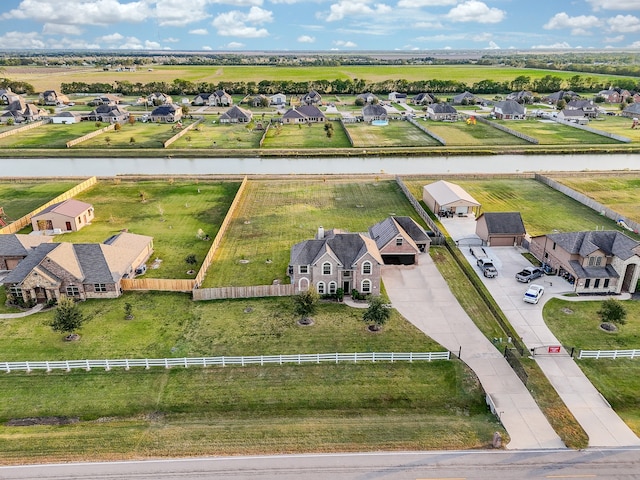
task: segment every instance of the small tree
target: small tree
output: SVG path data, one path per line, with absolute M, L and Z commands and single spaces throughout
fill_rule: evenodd
M 597 313 L 599 314 L 603 322 L 616 323 L 623 325 L 626 323 L 626 317 L 627 313 L 625 307 L 616 299 L 611 298 L 602 302 L 602 305 L 600 309 Z
M 300 323 L 310 323 L 309 317 L 315 313 L 317 309 L 317 302 L 319 297 L 315 289 L 311 288 L 307 290 L 299 293 L 293 296 L 294 310 L 296 315 L 300 316 Z
M 369 305 L 367 309 L 363 314 L 363 321 L 369 324 L 371 330 L 376 331 L 380 330 L 383 325 L 387 322 L 391 314 L 390 310 L 386 305 L 380 296 L 371 296 L 369 300 Z
M 136 142 L 135 138 L 132 136 L 129 141 L 130 145 L 134 145 Z
M 189 265 L 192 266 L 196 264 L 197 264 L 197 260 L 195 254 L 190 254 L 185 258 L 185 262 Z
M 136 121 L 136 117 L 134 115 L 130 115 L 128 119 L 129 124 L 134 125 Z
M 54 318 L 50 324 L 50 325 L 54 331 L 68 334 L 69 336 L 82 326 L 85 320 L 85 318 L 75 301 L 64 295 L 59 298 L 57 306 L 54 313 Z
M 134 318 L 133 311 L 133 307 L 130 302 L 126 302 L 124 306 L 125 319 L 127 320 L 131 320 Z
M 119 123 L 115 123 L 114 128 L 115 131 L 120 131 L 122 129 L 122 125 Z
M 184 116 L 188 116 L 190 111 L 190 107 L 187 105 L 183 105 L 182 108 L 182 112 Z
M 104 139 L 104 140 L 108 147 L 109 146 L 111 141 L 111 137 L 110 136 L 106 136 Z

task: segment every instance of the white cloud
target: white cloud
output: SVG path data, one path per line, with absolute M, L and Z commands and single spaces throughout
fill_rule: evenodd
M 640 10 L 640 0 L 586 0 L 592 7 L 594 11 L 605 10 Z
M 107 44 L 117 43 L 123 40 L 124 36 L 119 33 L 115 33 L 103 36 L 96 38 L 97 41 L 101 43 L 109 43 Z
M 611 37 L 605 37 L 604 41 L 607 43 L 618 43 L 623 41 L 625 37 L 623 36 L 625 35 L 617 35 L 619 36 Z
M 434 22 L 425 21 L 421 21 L 412 24 L 412 27 L 418 29 L 427 29 L 432 30 L 439 29 L 443 29 L 444 27 L 441 23 L 436 21 Z
M 253 6 L 248 13 L 235 10 L 220 14 L 213 20 L 212 25 L 216 28 L 219 35 L 226 36 L 233 36 L 247 38 L 257 38 L 269 36 L 269 32 L 264 28 L 258 28 L 246 24 L 259 25 L 273 21 L 272 11 Z
M 237 49 L 241 48 L 245 46 L 243 43 L 239 42 L 230 42 L 224 47 L 226 48 L 233 49 Z
M 42 33 L 46 35 L 80 35 L 83 33 L 83 29 L 75 25 L 64 25 L 60 24 L 44 23 Z
M 490 8 L 483 2 L 476 0 L 469 0 L 452 8 L 446 16 L 449 19 L 455 22 L 466 22 L 489 23 L 500 23 L 506 16 L 506 12 L 497 8 Z
M 548 45 L 535 45 L 530 48 L 534 49 L 571 49 L 572 47 L 566 42 L 559 42 L 554 44 Z
M 176 38 L 172 37 L 168 37 L 168 38 L 163 39 L 163 42 L 168 43 L 178 43 L 180 40 Z
M 640 31 L 640 20 L 638 17 L 631 15 L 618 15 L 608 19 L 607 22 L 611 31 L 613 32 L 628 33 L 636 32 Z
M 331 5 L 329 15 L 325 18 L 328 22 L 340 20 L 348 16 L 358 16 L 384 15 L 392 12 L 392 7 L 382 3 L 377 3 L 370 7 L 371 0 L 340 0 L 339 2 Z
M 631 48 L 636 49 L 640 48 L 640 41 L 635 41 L 626 48 Z
M 300 43 L 314 43 L 316 39 L 315 38 L 315 37 L 307 35 L 302 35 L 297 38 L 297 41 Z
M 434 6 L 445 6 L 456 5 L 458 2 L 458 0 L 399 0 L 397 6 L 403 8 L 414 8 Z
M 194 29 L 189 31 L 188 33 L 194 35 L 208 35 L 209 33 L 207 29 L 203 28 L 198 28 L 200 29 Z
M 120 44 L 118 48 L 122 49 L 137 50 L 141 50 L 145 49 L 150 50 L 159 50 L 161 47 L 159 43 L 147 40 L 143 42 L 135 37 L 132 36 L 125 39 L 124 43 Z
M 595 16 L 591 15 L 587 16 L 583 15 L 574 17 L 571 17 L 564 12 L 560 12 L 553 17 L 543 26 L 544 29 L 551 30 L 570 28 L 572 35 L 583 35 L 588 34 L 590 29 L 600 26 L 602 21 Z
M 347 41 L 339 40 L 337 41 L 332 41 L 334 42 L 332 43 L 338 47 L 350 48 L 354 48 L 357 47 L 357 44 L 351 41 Z
M 489 46 L 484 49 L 488 49 L 495 50 L 497 49 L 501 49 L 502 48 L 493 41 L 490 41 L 489 44 Z
M 212 47 L 208 46 L 204 45 L 206 46 L 202 46 L 201 49 L 205 51 L 209 51 L 213 50 Z
M 206 11 L 207 5 L 211 2 L 208 0 L 189 0 L 188 4 L 188 8 L 185 8 L 185 0 L 156 0 L 155 15 L 160 26 L 166 26 L 183 27 L 191 23 L 205 19 L 211 16 Z
M 76 38 L 70 39 L 65 37 L 58 40 L 47 42 L 47 48 L 60 49 L 80 49 L 99 50 L 101 45 L 93 43 L 89 43 L 83 39 Z
M 12 49 L 19 48 L 23 49 L 27 48 L 32 49 L 38 49 L 45 48 L 46 46 L 45 42 L 40 39 L 38 33 L 34 32 L 28 32 L 30 33 L 12 31 L 0 36 L 0 48 Z

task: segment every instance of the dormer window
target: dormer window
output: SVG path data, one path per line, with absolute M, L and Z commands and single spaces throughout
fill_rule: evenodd
M 403 245 L 403 238 L 401 237 L 397 237 L 396 240 L 396 246 L 399 246 Z

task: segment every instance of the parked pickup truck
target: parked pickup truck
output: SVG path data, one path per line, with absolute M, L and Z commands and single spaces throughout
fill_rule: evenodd
M 524 269 L 515 275 L 516 280 L 520 282 L 526 283 L 530 282 L 535 279 L 543 276 L 544 272 L 542 268 L 538 267 L 525 267 Z
M 480 268 L 484 276 L 488 278 L 493 278 L 497 276 L 498 272 L 494 265 L 492 260 L 487 257 L 483 258 L 479 258 L 477 261 L 477 264 Z

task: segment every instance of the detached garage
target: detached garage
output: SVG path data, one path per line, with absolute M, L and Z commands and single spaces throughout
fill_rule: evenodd
M 521 246 L 526 232 L 521 216 L 519 212 L 488 212 L 480 215 L 476 221 L 476 233 L 483 241 L 486 245 L 493 246 Z
M 479 213 L 481 205 L 474 198 L 458 185 L 442 180 L 423 187 L 423 200 L 427 206 L 436 214 L 444 214 L 465 215 L 471 213 L 475 214 Z

